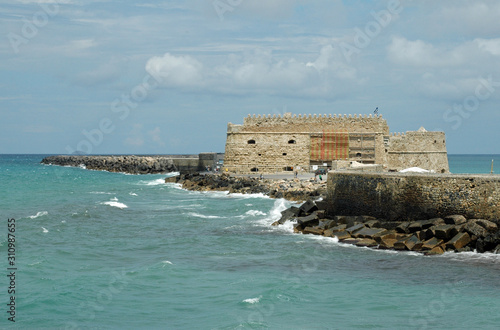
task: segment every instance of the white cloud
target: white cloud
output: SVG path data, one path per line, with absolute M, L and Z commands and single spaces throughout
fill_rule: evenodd
M 146 71 L 155 77 L 160 77 L 166 86 L 181 87 L 188 87 L 199 86 L 202 82 L 202 73 L 203 65 L 195 59 L 190 56 L 175 56 L 167 53 L 162 57 L 154 57 L 149 60 L 146 65 Z
M 162 139 L 161 136 L 161 131 L 160 127 L 156 127 L 152 130 L 148 131 L 148 134 L 152 141 L 158 145 L 159 146 L 164 146 L 165 144 Z
M 146 63 L 146 69 L 152 76 L 160 78 L 166 87 L 176 87 L 190 90 L 194 88 L 215 92 L 235 94 L 260 92 L 271 95 L 277 95 L 326 96 L 331 97 L 336 90 L 331 86 L 341 87 L 346 83 L 359 83 L 356 70 L 345 63 L 339 51 L 329 45 L 323 47 L 315 59 L 309 62 L 300 61 L 293 58 L 282 58 L 273 54 L 270 50 L 257 48 L 251 53 L 247 53 L 243 55 L 231 54 L 226 57 L 224 63 L 217 65 L 206 65 L 189 56 L 174 56 L 168 53 L 161 57 L 153 57 Z

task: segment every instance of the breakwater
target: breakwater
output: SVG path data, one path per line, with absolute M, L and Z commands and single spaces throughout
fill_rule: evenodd
M 435 218 L 442 218 L 452 214 L 459 214 L 469 219 L 478 219 L 495 220 L 500 219 L 500 175 L 437 174 L 399 173 L 370 173 L 348 172 L 332 172 L 328 175 L 327 198 L 328 205 L 327 210 L 328 214 L 345 216 L 365 214 L 391 221 L 410 221 Z
M 120 172 L 134 174 L 153 174 L 173 172 L 189 173 L 199 171 L 204 171 L 207 167 L 214 168 L 219 160 L 223 158 L 223 154 L 211 153 L 202 153 L 197 155 L 174 155 L 152 156 L 137 156 L 133 155 L 109 156 L 86 156 L 68 155 L 50 156 L 43 159 L 40 163 L 64 166 L 72 166 L 77 167 L 82 165 L 91 170 L 103 170 L 111 172 Z

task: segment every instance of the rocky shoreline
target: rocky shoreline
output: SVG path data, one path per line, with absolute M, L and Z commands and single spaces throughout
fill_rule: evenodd
M 296 233 L 319 235 L 327 237 L 336 237 L 339 242 L 377 249 L 387 249 L 419 252 L 428 255 L 442 254 L 446 252 L 465 252 L 476 251 L 480 253 L 488 252 L 500 255 L 500 236 L 499 223 L 482 219 L 467 219 L 461 215 L 450 215 L 443 218 L 438 218 L 414 221 L 388 221 L 370 216 L 333 216 L 326 214 L 326 202 L 308 200 L 298 208 L 294 206 L 281 212 L 282 216 L 273 226 L 283 225 L 288 221 L 292 222 Z
M 326 182 L 317 182 L 313 180 L 285 179 L 278 180 L 274 179 L 263 179 L 244 177 L 236 177 L 225 174 L 205 174 L 193 173 L 191 174 L 184 174 L 174 177 L 166 178 L 164 182 L 176 183 L 181 184 L 183 189 L 195 191 L 227 191 L 230 193 L 253 194 L 263 194 L 273 198 L 284 198 L 291 201 L 305 201 L 311 198 L 318 198 L 326 196 Z

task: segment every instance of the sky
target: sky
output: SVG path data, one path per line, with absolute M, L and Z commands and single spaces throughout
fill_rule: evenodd
M 386 1 L 296 0 L 181 0 L 158 1 L 104 0 L 1 0 L 0 8 L 0 153 L 68 154 L 76 151 L 93 154 L 181 154 L 224 151 L 227 123 L 241 124 L 247 114 L 372 114 L 377 106 L 393 133 L 417 130 L 422 126 L 431 131 L 445 131 L 449 153 L 500 154 L 500 2 L 496 0 L 390 0 Z

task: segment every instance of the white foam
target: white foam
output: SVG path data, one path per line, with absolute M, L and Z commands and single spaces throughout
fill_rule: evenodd
M 165 185 L 165 179 L 163 178 L 159 178 L 161 179 L 157 179 L 148 181 L 141 180 L 143 181 L 139 181 L 139 184 L 144 185 L 150 186 Z
M 250 210 L 245 213 L 246 215 L 255 216 L 260 216 L 258 215 L 263 216 L 267 214 L 263 212 L 258 210 Z
M 34 219 L 42 216 L 48 215 L 48 212 L 46 211 L 40 211 L 42 212 L 37 212 L 37 214 L 32 216 L 29 216 L 30 219 Z
M 85 165 L 83 164 L 79 164 L 78 167 L 82 169 L 87 169 Z
M 130 192 L 129 195 L 134 196 L 138 196 L 136 193 Z
M 113 197 L 112 199 L 111 197 L 111 201 L 118 201 L 118 198 L 117 197 Z
M 188 215 L 194 217 L 206 219 L 218 219 L 223 218 L 223 217 L 211 215 L 205 215 L 193 212 L 191 212 L 186 215 Z
M 173 263 L 167 260 L 161 262 L 164 264 L 168 264 L 172 265 Z
M 43 231 L 43 233 L 48 233 L 49 232 L 46 228 L 42 227 L 41 227 Z
M 90 192 L 90 194 L 105 194 L 110 195 L 114 193 L 107 192 L 93 191 L 94 192 Z
M 104 202 L 100 204 L 103 205 L 108 205 L 114 207 L 120 208 L 121 209 L 128 208 L 128 206 L 126 204 L 115 201 L 107 201 L 109 202 Z
M 260 296 L 256 298 L 252 298 L 244 299 L 243 302 L 251 304 L 255 304 L 259 302 L 262 297 L 263 296 Z

